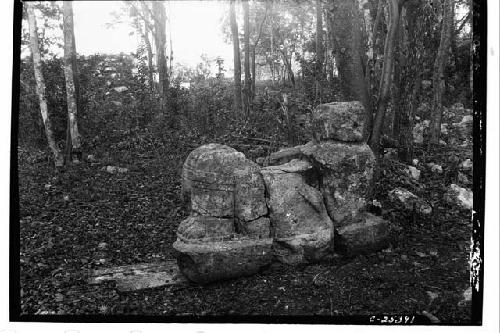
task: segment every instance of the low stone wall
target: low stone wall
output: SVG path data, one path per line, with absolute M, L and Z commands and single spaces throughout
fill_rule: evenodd
M 190 201 L 191 215 L 179 225 L 177 241 L 172 245 L 176 251 L 180 271 L 190 280 L 202 283 L 254 274 L 260 269 L 275 260 L 288 264 L 310 263 L 325 260 L 334 252 L 350 255 L 380 250 L 388 245 L 390 224 L 381 218 L 368 213 L 365 208 L 372 181 L 375 158 L 372 151 L 362 140 L 364 124 L 364 111 L 361 102 L 339 102 L 319 105 L 312 113 L 313 140 L 305 145 L 290 148 L 271 154 L 265 166 L 261 167 L 230 147 L 218 144 L 208 144 L 195 149 L 185 161 L 182 176 L 182 193 Z

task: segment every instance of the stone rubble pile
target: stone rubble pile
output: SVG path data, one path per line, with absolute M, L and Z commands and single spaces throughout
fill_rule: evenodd
M 270 155 L 265 167 L 261 167 L 230 147 L 218 144 L 208 144 L 195 149 L 185 161 L 182 174 L 182 194 L 190 204 L 191 215 L 180 224 L 174 246 L 181 272 L 190 280 L 201 283 L 254 274 L 260 269 L 274 260 L 293 265 L 327 260 L 334 251 L 348 256 L 382 249 L 389 244 L 390 224 L 381 218 L 367 212 L 366 207 L 370 194 L 375 158 L 369 146 L 363 142 L 364 108 L 360 102 L 336 102 L 320 105 L 312 112 L 311 119 L 314 140 L 304 145 L 285 149 Z

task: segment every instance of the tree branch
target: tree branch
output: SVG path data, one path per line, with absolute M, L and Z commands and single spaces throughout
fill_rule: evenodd
M 458 35 L 461 31 L 465 25 L 472 17 L 472 11 L 469 11 L 469 12 L 462 20 L 459 26 L 455 31 L 455 35 Z
M 266 8 L 263 20 L 262 20 L 260 25 L 259 30 L 258 36 L 255 42 L 253 48 L 255 53 L 255 51 L 256 47 L 260 39 L 264 22 L 265 22 L 267 17 L 268 8 L 266 5 Z

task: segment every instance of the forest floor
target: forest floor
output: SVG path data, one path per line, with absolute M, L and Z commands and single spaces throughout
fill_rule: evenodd
M 415 181 L 404 172 L 405 165 L 391 159 L 383 158 L 380 178 L 376 185 L 376 198 L 382 205 L 382 216 L 399 226 L 399 234 L 391 247 L 381 252 L 349 258 L 339 258 L 335 262 L 296 267 L 274 266 L 253 276 L 215 283 L 205 286 L 162 287 L 132 292 L 118 292 L 112 282 L 99 285 L 89 285 L 86 274 L 91 270 L 131 264 L 158 262 L 173 258 L 172 244 L 175 239 L 177 226 L 188 214 L 180 199 L 180 171 L 187 154 L 196 147 L 207 142 L 204 138 L 190 137 L 158 138 L 147 132 L 110 132 L 104 143 L 91 152 L 95 157 L 94 163 L 87 160 L 57 173 L 41 152 L 19 148 L 20 246 L 21 314 L 111 315 L 200 316 L 262 315 L 267 316 L 332 316 L 389 314 L 412 315 L 426 311 L 437 317 L 444 323 L 468 323 L 470 319 L 470 302 L 463 302 L 463 293 L 469 286 L 469 268 L 468 264 L 472 226 L 470 212 L 445 201 L 444 194 L 456 176 L 456 163 L 472 157 L 472 146 L 449 145 L 440 147 L 430 154 L 417 147 L 415 157 L 426 163 L 431 161 L 442 166 L 444 172 L 440 175 L 423 166 L 420 180 Z M 434 209 L 430 216 L 412 215 L 388 200 L 387 192 L 398 186 L 404 187 L 431 203 Z M 219 141 L 249 154 L 248 149 L 254 142 L 237 141 L 234 137 L 227 136 Z M 127 168 L 128 172 L 106 172 L 107 165 Z

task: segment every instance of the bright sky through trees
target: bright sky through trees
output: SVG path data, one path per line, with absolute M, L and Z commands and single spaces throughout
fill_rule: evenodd
M 229 69 L 232 61 L 232 46 L 224 42 L 220 25 L 221 18 L 228 9 L 226 3 L 218 1 L 165 1 L 167 14 L 171 21 L 167 26 L 167 41 L 170 27 L 172 35 L 174 55 L 174 63 L 181 63 L 192 66 L 200 62 L 202 53 L 207 54 L 210 58 L 220 56 L 225 60 L 225 68 Z M 127 23 L 117 24 L 107 29 L 107 24 L 113 21 L 112 11 L 119 11 L 124 4 L 120 1 L 76 1 L 74 5 L 75 37 L 78 53 L 86 55 L 98 53 L 129 53 L 135 51 L 139 40 L 138 36 L 128 34 L 133 30 Z M 171 53 L 168 48 L 167 54 Z

